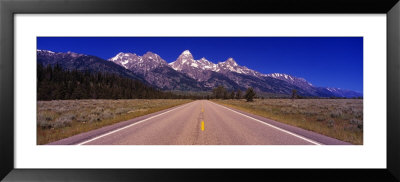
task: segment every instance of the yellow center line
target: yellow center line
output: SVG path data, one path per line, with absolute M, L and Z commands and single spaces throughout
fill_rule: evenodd
M 204 131 L 204 121 L 201 121 L 201 131 Z M 202 104 L 202 108 L 201 112 L 204 112 L 203 102 Z

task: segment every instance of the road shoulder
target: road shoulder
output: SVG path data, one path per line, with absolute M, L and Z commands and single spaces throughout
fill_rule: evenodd
M 175 106 L 167 109 L 156 112 L 146 115 L 130 119 L 131 120 L 124 121 L 114 124 L 102 127 L 97 129 L 82 133 L 63 139 L 53 142 L 46 144 L 49 145 L 75 145 L 89 140 L 119 129 L 136 123 L 151 117 L 156 116 L 161 114 L 189 104 L 193 103 L 193 100 L 192 102 L 186 103 L 182 105 Z
M 235 111 L 240 113 L 251 117 L 261 121 L 277 127 L 282 129 L 293 133 L 304 137 L 325 145 L 351 145 L 351 143 L 346 142 L 333 138 L 320 134 L 300 128 L 269 119 L 261 116 L 250 113 L 234 108 L 219 104 L 219 103 L 214 102 L 210 101 L 212 103 L 222 107 L 228 108 Z

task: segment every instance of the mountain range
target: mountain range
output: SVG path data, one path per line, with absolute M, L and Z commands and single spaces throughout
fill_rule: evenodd
M 235 90 L 239 89 L 244 90 L 252 86 L 257 92 L 290 95 L 295 88 L 298 94 L 303 96 L 326 97 L 362 97 L 362 93 L 338 88 L 332 88 L 318 87 L 313 85 L 304 79 L 281 73 L 274 73 L 266 74 L 250 69 L 245 66 L 238 65 L 234 59 L 230 58 L 223 62 L 214 63 L 203 57 L 196 61 L 188 49 L 183 51 L 174 62 L 168 63 L 156 53 L 148 52 L 141 56 L 134 53 L 125 53 L 121 52 L 110 59 L 106 60 L 93 56 L 69 52 L 63 53 L 57 53 L 46 50 L 37 50 L 37 62 L 44 65 L 53 65 L 58 64 L 66 69 L 70 69 L 85 70 L 95 72 L 105 72 L 114 73 L 144 82 L 144 83 L 163 90 L 198 91 L 209 91 L 218 86 L 222 85 L 229 90 Z

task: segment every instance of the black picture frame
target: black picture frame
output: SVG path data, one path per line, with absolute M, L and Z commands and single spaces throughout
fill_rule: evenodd
M 251 179 L 262 181 L 300 181 L 400 181 L 400 153 L 399 149 L 400 135 L 399 89 L 400 67 L 400 3 L 396 0 L 389 0 L 385 1 L 379 0 L 370 1 L 352 0 L 304 0 L 300 1 L 288 0 L 221 0 L 217 1 L 207 0 L 194 0 L 190 1 L 178 0 L 171 0 L 167 1 L 157 0 L 85 0 L 81 1 L 73 0 L 0 0 L 0 88 L 0 168 L 0 178 L 9 181 L 138 181 L 214 181 L 219 180 L 227 181 L 233 179 L 247 181 Z M 381 13 L 387 15 L 387 169 L 381 169 L 97 169 L 14 169 L 14 162 L 14 18 L 14 14 L 24 14 L 27 13 L 66 13 L 70 14 L 103 13 L 188 13 L 237 13 L 241 14 L 250 13 L 336 13 Z

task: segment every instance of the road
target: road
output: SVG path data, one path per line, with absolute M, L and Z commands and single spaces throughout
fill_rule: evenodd
M 176 107 L 120 123 L 77 135 L 52 143 L 58 145 L 69 145 L 73 144 L 82 145 L 322 145 L 326 144 L 337 145 L 341 145 L 350 144 L 329 137 L 295 127 L 284 124 L 261 117 L 230 108 L 205 100 L 198 100 Z

